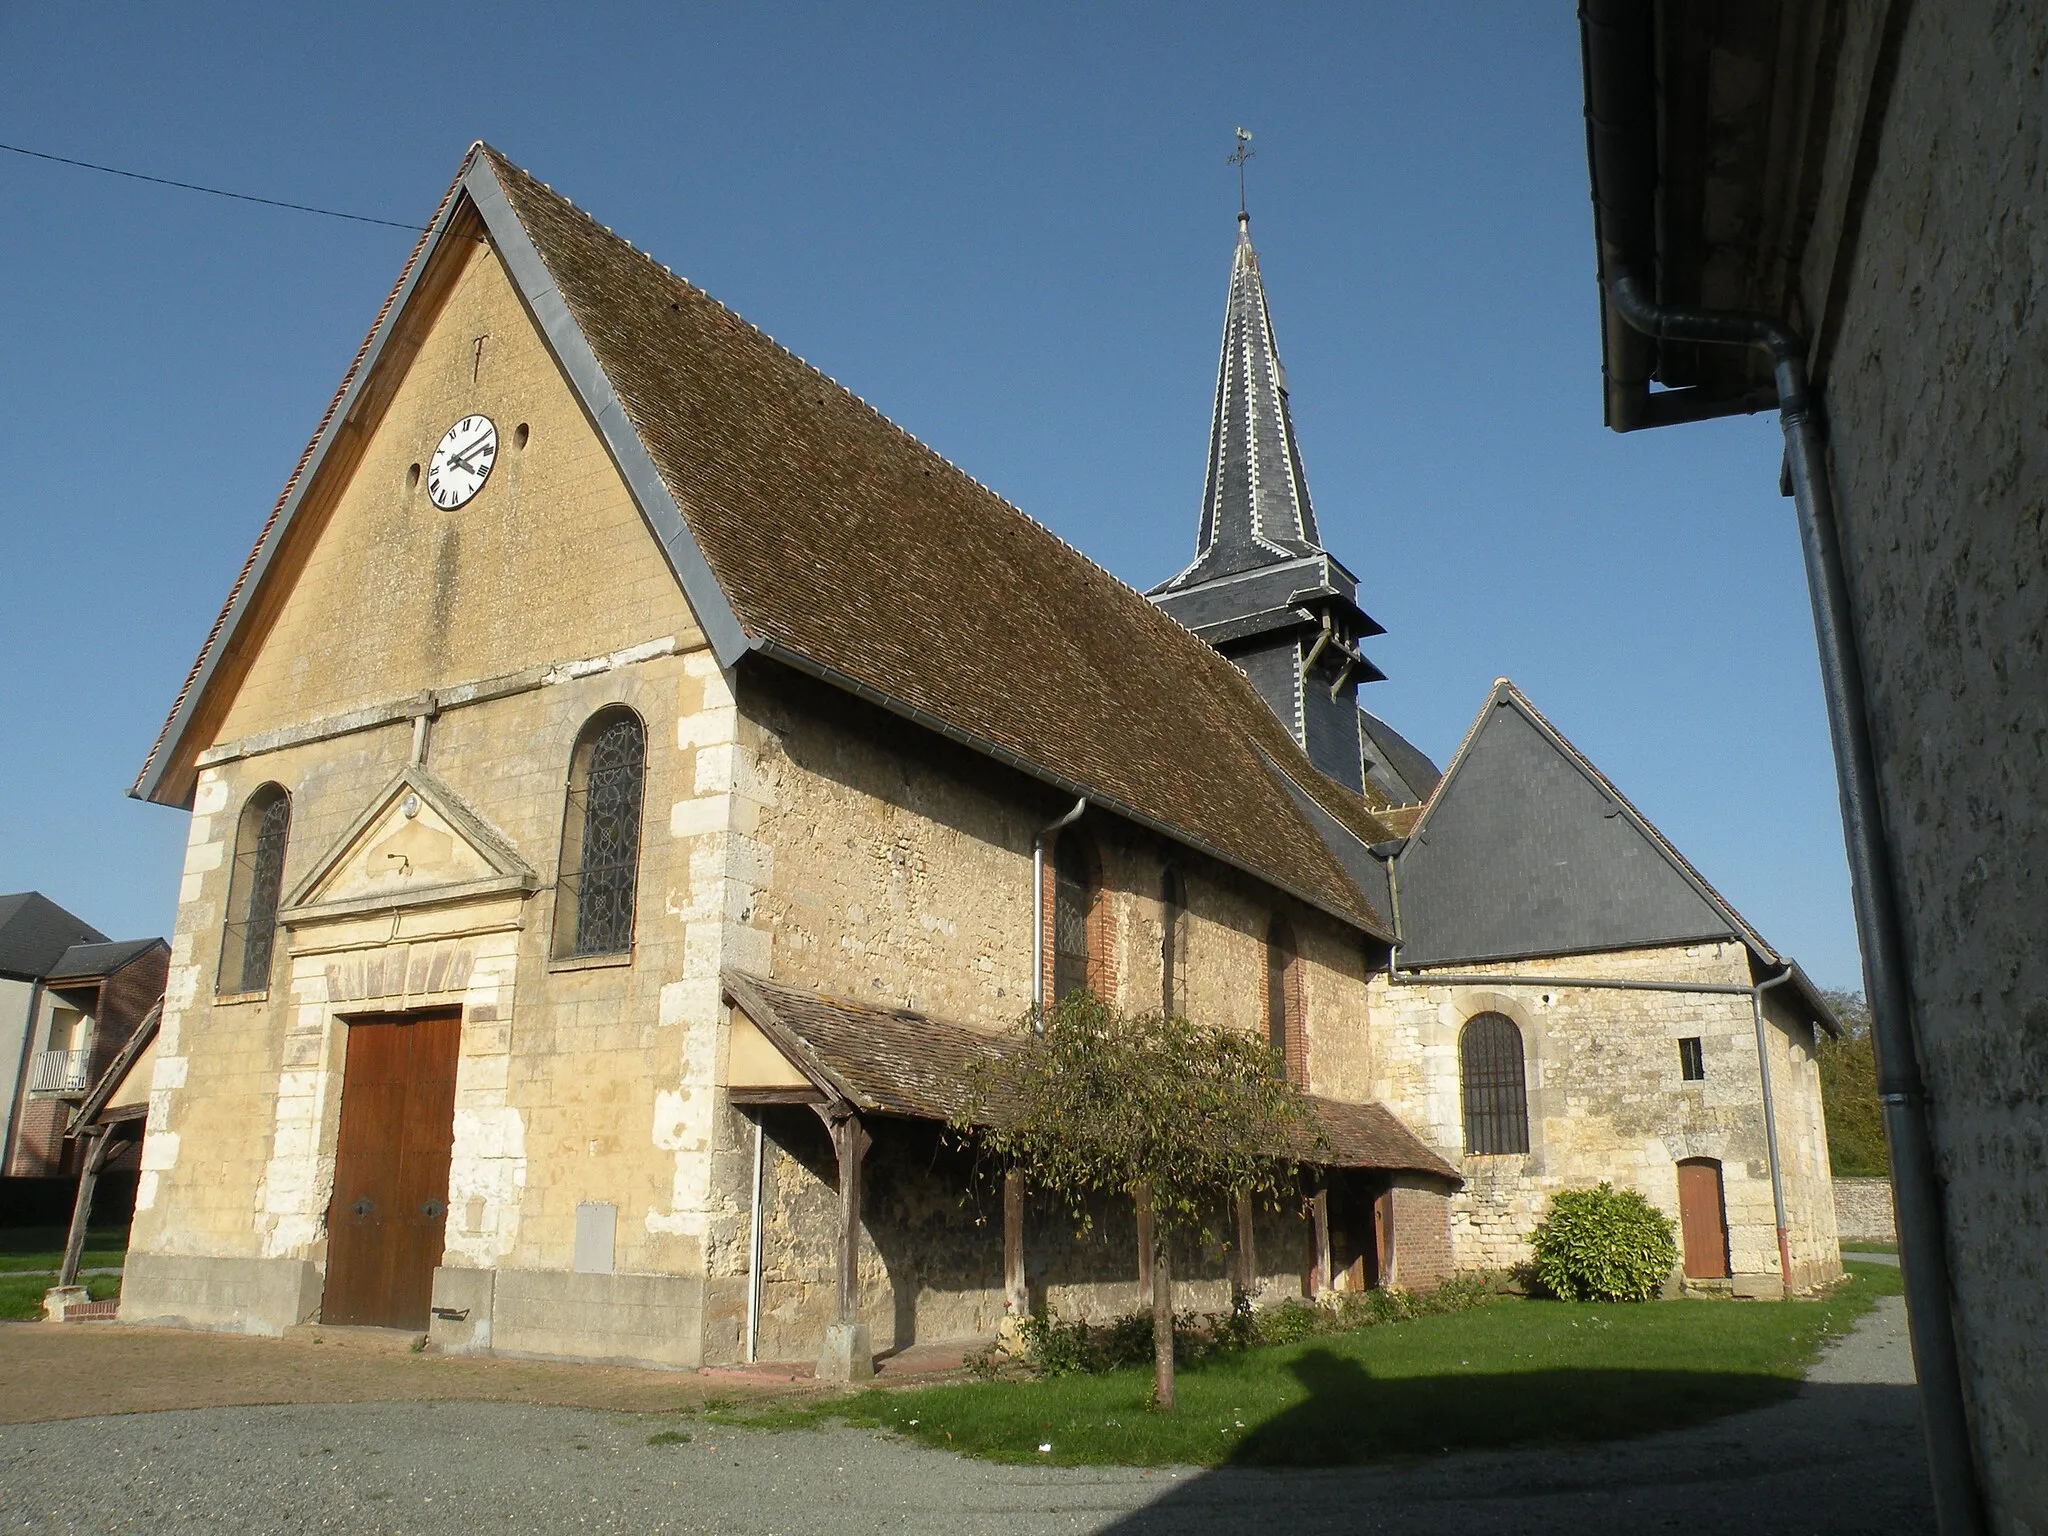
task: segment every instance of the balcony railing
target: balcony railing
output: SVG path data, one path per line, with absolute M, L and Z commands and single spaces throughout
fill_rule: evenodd
M 91 1049 L 44 1051 L 33 1058 L 29 1091 L 34 1094 L 62 1095 L 83 1093 L 89 1086 Z

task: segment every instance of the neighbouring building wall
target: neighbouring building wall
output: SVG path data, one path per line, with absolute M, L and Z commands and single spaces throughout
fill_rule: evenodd
M 1898 1238 L 1892 1189 L 1889 1179 L 1858 1177 L 1833 1179 L 1833 1194 L 1838 1232 L 1843 1242 L 1895 1243 Z
M 1956 0 L 1888 9 L 1904 19 L 1875 154 L 1856 158 L 1858 69 L 1841 68 L 1830 175 L 1867 174 L 1848 249 L 1825 209 L 1802 264 L 1804 296 L 1829 349 L 1821 364 L 1837 496 L 1877 754 L 1885 831 L 1895 855 L 1922 1060 L 1930 1093 L 1967 1393 L 1994 1520 L 2007 1532 L 2048 1530 L 2048 1116 L 2048 830 L 2042 776 L 2048 729 L 2048 350 L 2041 345 L 2048 266 L 2048 95 L 2042 90 L 2048 19 L 2040 7 Z M 1843 44 L 1846 59 L 1878 44 L 1860 16 Z
M 0 1113 L 8 1117 L 0 1126 L 0 1135 L 11 1137 L 13 1118 L 22 1086 L 21 1077 L 25 1071 L 38 990 L 34 983 L 0 976 Z M 0 1155 L 4 1155 L 8 1142 L 0 1142 Z
M 1705 1157 L 1721 1164 L 1731 1264 L 1737 1290 L 1772 1295 L 1781 1285 L 1753 1016 L 1747 996 L 1529 987 L 1395 986 L 1375 976 L 1371 1002 L 1382 1070 L 1372 1092 L 1465 1174 L 1466 1186 L 1450 1200 L 1451 1239 L 1459 1268 L 1505 1268 L 1527 1260 L 1529 1235 L 1557 1191 L 1607 1182 L 1638 1190 L 1676 1220 L 1679 1216 L 1677 1163 Z M 1840 1273 L 1827 1188 L 1825 1141 L 1809 1035 L 1780 1021 L 1769 1028 L 1797 1288 L 1823 1284 Z M 1484 1155 L 1465 1153 L 1459 1036 L 1468 1020 L 1485 1011 L 1506 1015 L 1522 1033 L 1531 1150 L 1526 1154 Z M 1746 948 L 1730 942 L 1490 964 L 1487 972 L 1749 985 Z M 1678 1043 L 1684 1036 L 1701 1039 L 1706 1077 L 1684 1081 Z

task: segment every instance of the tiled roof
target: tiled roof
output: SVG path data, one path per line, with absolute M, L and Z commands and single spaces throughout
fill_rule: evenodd
M 68 948 L 47 973 L 50 980 L 93 980 L 107 977 L 137 957 L 159 946 L 168 947 L 160 937 L 125 941 L 75 944 Z
M 922 714 L 1109 803 L 1157 823 L 1376 932 L 1385 928 L 1260 760 L 1259 747 L 1342 806 L 1241 673 L 1140 596 L 829 379 L 502 159 L 490 157 L 508 199 L 603 368 L 740 624 L 756 641 Z
M 344 383 L 336 408 L 367 390 L 404 300 L 465 207 L 473 203 L 622 464 L 725 665 L 754 650 L 914 718 L 1068 792 L 1179 838 L 1384 938 L 1390 932 L 1260 760 L 1261 748 L 1346 822 L 1370 820 L 1363 804 L 1322 779 L 1237 670 L 1134 592 L 785 349 L 481 144 L 477 146 Z M 321 471 L 331 418 L 293 477 L 133 792 L 179 803 L 198 744 L 181 741 L 307 486 Z
M 36 891 L 0 895 L 0 974 L 35 980 L 44 978 L 75 944 L 105 942 L 105 935 Z
M 976 1064 L 998 1061 L 1005 1047 L 999 1037 L 914 1011 L 885 1009 L 836 999 L 728 969 L 724 981 L 727 998 L 787 1054 L 797 1067 L 861 1111 L 943 1121 L 967 1116 L 972 1104 L 971 1075 Z M 1321 1150 L 1304 1143 L 1288 1150 L 1301 1160 L 1325 1166 L 1419 1173 L 1455 1180 L 1460 1176 L 1382 1106 L 1313 1098 L 1309 1101 L 1327 1140 Z

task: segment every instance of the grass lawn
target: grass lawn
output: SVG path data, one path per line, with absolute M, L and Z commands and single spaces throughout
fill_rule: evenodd
M 846 1399 L 719 1417 L 759 1427 L 809 1427 L 836 1421 L 891 1430 L 923 1443 L 998 1461 L 1075 1464 L 1334 1465 L 1457 1449 L 1618 1437 L 1678 1427 L 1777 1401 L 1791 1395 L 1825 1339 L 1846 1331 L 1880 1296 L 1899 1293 L 1899 1272 L 1883 1265 L 1854 1265 L 1850 1282 L 1823 1300 L 1775 1303 L 1695 1299 L 1628 1306 L 1507 1299 L 1464 1313 L 1424 1318 L 1223 1356 L 1180 1372 L 1176 1415 L 1151 1412 L 1149 1369 L 1027 1382 L 976 1382 L 903 1390 L 872 1389 Z
M 56 1273 L 61 1264 L 67 1231 L 62 1227 L 0 1229 L 0 1320 L 32 1320 L 40 1318 L 43 1293 L 55 1283 Z M 81 1267 L 85 1269 L 120 1268 L 125 1261 L 126 1229 L 89 1230 Z M 119 1293 L 119 1275 L 85 1276 L 88 1292 L 95 1300 L 111 1298 Z
M 1896 1254 L 1898 1250 L 1896 1242 L 1888 1243 L 1844 1241 L 1838 1245 L 1840 1252 L 1846 1255 L 1861 1253 Z

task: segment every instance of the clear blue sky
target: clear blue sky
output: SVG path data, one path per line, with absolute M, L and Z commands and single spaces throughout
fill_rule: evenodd
M 1443 760 L 1499 675 L 1512 676 L 1762 930 L 1827 985 L 1860 985 L 1807 600 L 1770 417 L 1619 437 L 1603 430 L 1576 28 L 1569 6 L 561 7 L 354 4 L 324 7 L 0 6 L 0 141 L 280 199 L 424 222 L 472 139 L 484 137 L 1138 587 L 1178 570 L 1191 550 L 1236 207 L 1230 129 L 1252 128 L 1251 208 L 1312 490 L 1328 545 L 1360 574 L 1363 605 L 1388 627 L 1368 705 Z M 117 180 L 0 153 L 0 890 L 38 888 L 117 936 L 169 931 L 185 817 L 123 798 L 234 573 L 409 248 L 406 234 Z

